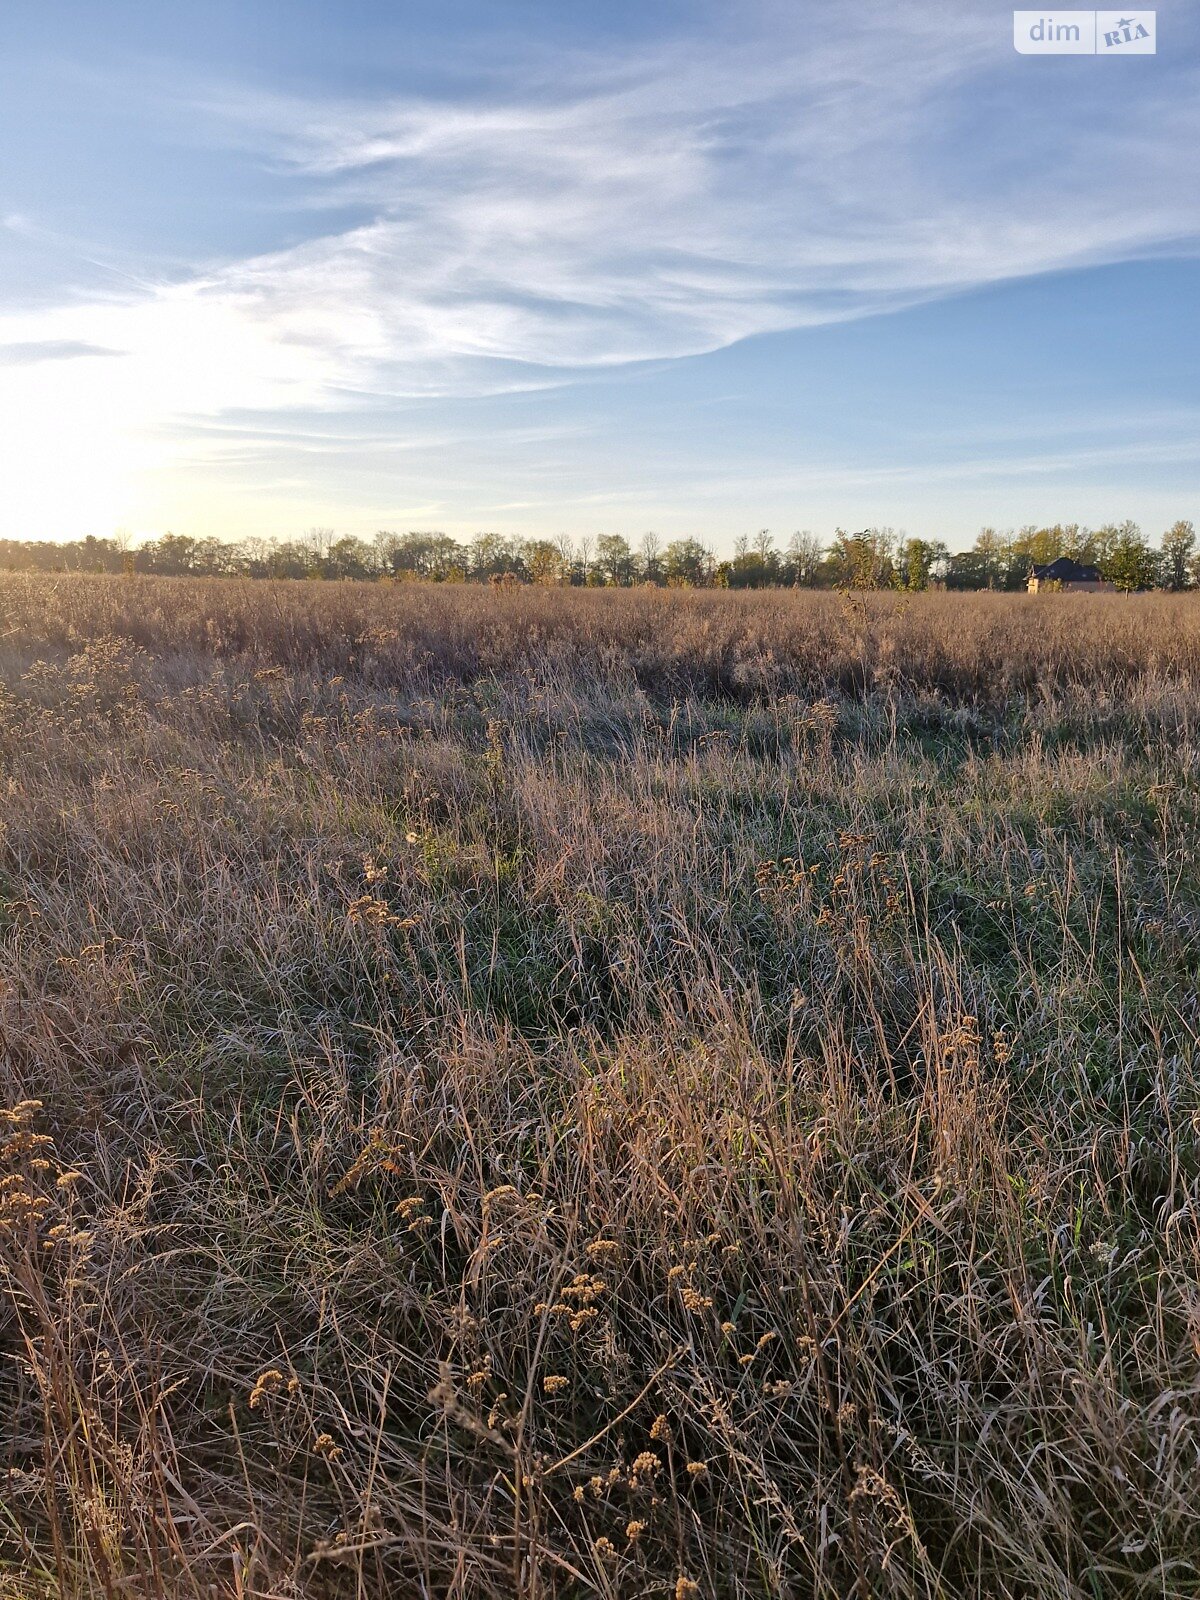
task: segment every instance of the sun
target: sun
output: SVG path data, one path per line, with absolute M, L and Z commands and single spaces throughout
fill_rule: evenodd
M 105 386 L 105 359 L 89 356 L 0 367 L 0 424 L 5 442 L 5 470 L 0 476 L 0 535 L 8 538 L 59 539 L 109 533 L 120 524 L 133 520 L 139 480 L 153 454 L 126 416 L 119 385 Z

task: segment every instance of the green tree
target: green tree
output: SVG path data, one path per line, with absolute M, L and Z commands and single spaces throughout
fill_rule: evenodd
M 992 527 L 982 527 L 976 538 L 973 553 L 977 559 L 977 570 L 982 580 L 977 586 L 981 588 L 1004 587 L 1011 558 L 1010 540 Z
M 333 541 L 325 556 L 324 566 L 327 576 L 338 579 L 365 579 L 371 577 L 374 571 L 373 550 L 360 539 L 352 536 L 344 536 Z
M 748 536 L 741 536 L 735 542 L 734 561 L 724 564 L 728 586 L 738 588 L 766 587 L 780 582 L 783 576 L 782 562 L 773 548 L 773 538 L 768 529 L 761 529 L 752 541 Z
M 484 581 L 510 573 L 520 574 L 522 567 L 521 556 L 511 540 L 499 534 L 484 532 L 476 535 L 471 541 L 467 554 L 467 567 L 471 578 Z
M 711 580 L 713 565 L 711 553 L 701 542 L 692 537 L 671 542 L 667 547 L 663 557 L 663 567 L 668 583 L 698 587 L 706 584 Z
M 986 553 L 975 549 L 957 553 L 948 558 L 946 574 L 946 586 L 948 590 L 975 591 L 997 587 L 997 574 Z
M 1196 541 L 1195 531 L 1191 520 L 1178 520 L 1163 534 L 1161 552 L 1161 580 L 1164 587 L 1175 592 L 1189 588 L 1192 578 L 1192 564 Z
M 181 536 L 168 532 L 159 539 L 143 545 L 136 555 L 136 564 L 139 571 L 163 575 L 184 575 L 192 572 L 196 549 L 196 540 L 188 535 Z
M 896 575 L 895 559 L 896 535 L 891 528 L 872 528 L 853 534 L 837 529 L 827 558 L 833 582 L 839 587 L 861 589 L 891 588 L 894 584 Z
M 622 535 L 608 534 L 599 536 L 597 541 L 596 564 L 606 583 L 613 586 L 632 582 L 634 570 L 633 555 L 628 541 Z
M 470 557 L 452 536 L 443 533 L 412 531 L 403 535 L 381 534 L 376 536 L 375 559 L 382 562 L 391 575 L 403 578 L 420 578 L 435 581 L 463 580 Z
M 949 553 L 945 545 L 939 541 L 928 541 L 917 538 L 909 538 L 899 548 L 897 559 L 897 575 L 901 588 L 917 591 L 928 589 L 931 579 L 944 576 L 949 560 Z
M 1100 565 L 1101 575 L 1123 592 L 1153 587 L 1157 574 L 1157 565 L 1154 554 L 1137 524 L 1129 520 L 1116 528 Z
M 1025 525 L 1014 535 L 1010 548 L 1010 560 L 1007 587 L 1023 586 L 1032 567 L 1048 564 L 1064 554 L 1062 531 L 1061 527 L 1040 528 L 1035 525 Z

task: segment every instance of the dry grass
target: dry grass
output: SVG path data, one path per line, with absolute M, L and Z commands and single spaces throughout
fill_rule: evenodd
M 0 1137 L 0 1592 L 30 1596 L 480 1596 L 1158 1597 L 1200 1595 L 1200 1010 L 1200 604 L 1187 598 L 735 596 L 11 578 L 0 583 L 0 1103 L 9 1107 Z

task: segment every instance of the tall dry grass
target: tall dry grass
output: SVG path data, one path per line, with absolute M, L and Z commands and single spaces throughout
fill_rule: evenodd
M 1184 599 L 620 594 L 13 579 L 0 584 L 0 1052 L 0 1417 L 0 1588 L 27 1595 L 1087 1597 L 1200 1595 L 1200 1074 L 1197 1070 L 1199 605 Z

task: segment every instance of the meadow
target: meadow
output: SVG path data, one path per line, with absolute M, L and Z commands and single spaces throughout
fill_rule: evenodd
M 1176 596 L 729 593 L 10 576 L 0 586 L 0 1594 L 24 1597 L 345 1597 L 990 1600 L 1200 1596 L 1200 598 Z

